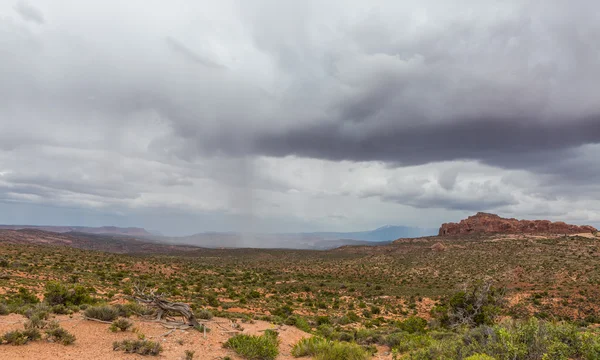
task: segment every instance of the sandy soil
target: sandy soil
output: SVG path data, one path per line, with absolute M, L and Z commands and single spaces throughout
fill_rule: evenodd
M 43 340 L 29 343 L 23 346 L 16 346 L 4 345 L 0 347 L 0 359 L 14 360 L 25 359 L 42 359 L 46 360 L 63 359 L 89 360 L 94 359 L 102 360 L 111 359 L 183 359 L 185 350 L 191 350 L 195 351 L 194 359 L 201 359 L 214 360 L 229 356 L 233 359 L 241 359 L 232 351 L 221 346 L 232 334 L 225 332 L 232 330 L 231 323 L 228 319 L 220 318 L 214 318 L 207 324 L 211 331 L 207 333 L 207 339 L 203 338 L 203 334 L 193 330 L 189 331 L 177 330 L 165 336 L 169 330 L 156 323 L 133 319 L 134 324 L 149 340 L 160 341 L 164 350 L 159 357 L 150 357 L 124 353 L 112 350 L 113 341 L 128 339 L 135 339 L 137 335 L 130 331 L 115 333 L 109 331 L 109 325 L 82 319 L 81 315 L 73 315 L 73 317 L 65 316 L 56 317 L 64 328 L 75 335 L 77 339 L 74 345 L 66 346 L 47 342 Z M 292 346 L 302 338 L 311 336 L 295 327 L 283 326 L 278 329 L 281 342 L 279 360 L 289 360 L 294 359 L 290 354 Z M 12 314 L 7 316 L 0 316 L 0 334 L 17 329 L 23 329 L 24 317 L 19 315 Z M 275 328 L 272 324 L 257 320 L 254 324 L 239 324 L 244 328 L 243 333 L 259 335 L 266 329 Z

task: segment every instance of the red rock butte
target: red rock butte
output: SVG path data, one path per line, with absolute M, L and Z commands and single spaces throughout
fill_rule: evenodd
M 490 234 L 494 233 L 507 234 L 566 234 L 589 233 L 594 233 L 598 230 L 591 226 L 586 225 L 582 226 L 567 224 L 563 222 L 553 222 L 546 220 L 520 220 L 512 218 L 503 218 L 494 214 L 480 212 L 475 215 L 469 217 L 457 223 L 443 223 L 439 230 L 439 236 L 465 235 L 468 234 Z

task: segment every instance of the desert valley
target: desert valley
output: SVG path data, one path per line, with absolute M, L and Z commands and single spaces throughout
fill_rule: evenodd
M 0 230 L 0 331 L 4 334 L 0 353 L 7 359 L 94 359 L 109 358 L 134 359 L 142 354 L 167 359 L 289 359 L 300 357 L 323 359 L 488 359 L 531 359 L 595 359 L 600 353 L 599 315 L 600 239 L 595 228 L 542 221 L 528 222 L 479 213 L 456 224 L 442 224 L 438 236 L 398 239 L 386 245 L 348 245 L 328 250 L 259 249 L 243 248 L 202 248 L 186 245 L 161 244 L 136 235 L 108 233 L 56 232 L 26 227 Z M 194 322 L 176 309 L 156 318 L 160 308 L 139 300 L 152 295 L 171 303 L 184 303 L 194 315 Z

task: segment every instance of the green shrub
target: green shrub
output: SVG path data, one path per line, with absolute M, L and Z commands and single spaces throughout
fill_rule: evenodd
M 64 315 L 72 313 L 71 312 L 71 310 L 64 305 L 62 304 L 57 304 L 52 307 L 52 312 L 55 314 L 60 314 Z
M 40 329 L 44 328 L 47 324 L 46 320 L 50 317 L 50 307 L 45 304 L 41 303 L 26 310 L 24 315 L 29 319 L 25 324 L 25 329 Z
M 395 333 L 390 335 L 386 338 L 386 342 L 393 348 L 401 352 L 405 352 L 421 348 L 427 347 L 432 344 L 432 339 L 429 335 L 423 334 L 413 334 L 402 332 L 400 333 Z
M 349 317 L 345 316 L 342 316 L 334 320 L 335 324 L 342 325 L 347 325 L 351 323 L 353 323 L 352 322 Z
M 3 303 L 0 303 L 0 315 L 6 315 L 10 314 L 10 311 L 7 305 Z
M 93 306 L 88 308 L 84 311 L 84 315 L 88 318 L 96 319 L 104 321 L 113 321 L 117 319 L 119 315 L 119 311 L 115 307 L 111 306 L 103 305 L 105 306 Z
M 44 320 L 47 320 L 50 315 L 52 309 L 46 304 L 44 303 L 39 303 L 34 306 L 27 308 L 23 315 L 29 319 L 34 318 L 32 317 L 37 317 Z
M 52 342 L 56 342 L 65 345 L 69 345 L 75 343 L 76 337 L 63 328 L 58 325 L 58 323 L 52 323 L 50 328 L 46 330 L 47 339 Z
M 351 311 L 350 311 L 346 313 L 346 315 L 351 322 L 356 322 L 360 320 L 360 318 L 355 312 Z
M 117 304 L 113 306 L 118 312 L 119 316 L 124 317 L 129 317 L 135 314 L 141 316 L 152 315 L 156 312 L 154 309 L 143 305 L 136 302 L 131 302 L 124 304 Z
M 317 325 L 330 324 L 331 324 L 331 321 L 329 317 L 327 316 L 317 316 L 315 320 L 317 324 Z
M 209 320 L 213 318 L 213 313 L 206 309 L 203 309 L 196 313 L 196 317 L 200 319 Z
M 489 281 L 480 281 L 467 289 L 456 293 L 449 298 L 444 305 L 437 306 L 432 310 L 432 314 L 436 317 L 442 326 L 454 328 L 460 326 L 468 326 L 472 327 L 482 325 L 493 325 L 500 312 L 501 306 L 504 300 L 504 290 L 493 287 Z
M 31 317 L 24 325 L 25 329 L 42 329 L 48 324 L 45 320 L 41 318 L 36 315 L 36 316 Z
M 326 351 L 331 345 L 331 341 L 317 336 L 309 338 L 304 338 L 294 345 L 292 349 L 291 354 L 295 357 L 311 356 L 315 356 L 319 353 Z
M 114 320 L 109 329 L 114 332 L 120 331 L 122 332 L 126 331 L 133 326 L 133 323 L 125 318 Z
M 360 346 L 356 344 L 336 341 L 331 341 L 318 337 L 311 338 L 305 338 L 299 341 L 292 349 L 292 355 L 295 357 L 310 356 L 317 360 L 366 360 L 370 358 L 370 353 Z
M 306 332 L 310 332 L 311 328 L 307 320 L 300 316 L 290 316 L 285 320 L 285 324 L 288 325 L 292 326 L 296 326 L 297 328 Z
M 464 359 L 467 360 L 496 360 L 496 359 L 488 355 L 484 354 L 474 354 Z
M 310 332 L 312 330 L 310 325 L 306 319 L 300 316 L 296 316 L 296 320 L 294 326 L 295 326 L 299 329 L 306 332 Z
M 49 281 L 45 287 L 44 300 L 45 302 L 52 306 L 59 305 L 66 305 L 64 306 L 87 304 L 93 303 L 94 299 L 91 297 L 89 289 L 77 284 L 73 287 L 68 287 L 61 283 L 54 281 Z
M 26 288 L 20 287 L 16 292 L 12 292 L 7 295 L 7 301 L 8 305 L 14 308 L 22 307 L 28 305 L 38 304 L 40 301 L 37 296 Z
M 336 340 L 347 342 L 353 342 L 355 339 L 354 333 L 342 331 L 340 332 L 338 332 L 336 338 L 338 339 Z
M 157 342 L 147 340 L 131 340 L 115 341 L 113 344 L 113 351 L 123 351 L 127 353 L 133 353 L 143 355 L 149 355 L 156 356 L 160 354 L 163 350 L 161 345 Z
M 39 330 L 35 329 L 29 329 L 22 331 L 16 330 L 5 333 L 2 337 L 2 341 L 7 344 L 14 345 L 23 345 L 31 341 L 39 340 L 41 337 Z
M 424 333 L 427 326 L 427 321 L 421 317 L 412 316 L 399 323 L 398 322 L 398 327 L 402 330 L 409 333 Z
M 30 328 L 23 330 L 22 334 L 23 333 L 26 336 L 29 341 L 35 341 L 41 339 L 41 334 L 39 330 L 35 328 Z
M 334 336 L 335 330 L 332 326 L 325 324 L 323 324 L 317 327 L 315 332 L 316 334 L 325 338 L 330 339 Z
M 272 360 L 276 358 L 279 353 L 279 349 L 278 348 L 279 342 L 277 334 L 273 332 L 265 332 L 265 334 L 261 336 L 257 336 L 241 334 L 236 335 L 232 337 L 225 342 L 224 347 L 232 349 L 241 356 L 247 359 L 264 360 Z
M 271 311 L 271 314 L 275 316 L 279 316 L 283 318 L 287 318 L 291 316 L 293 314 L 293 310 L 290 306 L 286 305 Z
M 18 330 L 13 330 L 15 331 L 10 331 L 4 334 L 2 337 L 3 342 L 7 344 L 16 345 L 22 345 L 26 344 L 28 340 L 26 336 L 20 331 Z
M 427 336 L 429 340 L 419 343 L 412 342 L 412 346 L 406 346 L 403 341 L 396 348 L 401 352 L 410 350 L 409 359 L 418 360 L 451 359 L 496 359 L 501 360 L 508 359 L 519 360 L 582 359 L 600 359 L 600 335 L 594 332 L 583 330 L 569 324 L 544 322 L 533 317 L 527 321 L 515 321 L 493 326 L 480 326 L 466 331 L 462 334 L 446 336 L 437 339 L 429 335 L 410 335 L 414 336 Z
M 357 343 L 363 345 L 380 344 L 384 344 L 384 335 L 377 331 L 372 329 L 366 329 L 362 328 L 357 330 L 355 334 L 355 338 Z

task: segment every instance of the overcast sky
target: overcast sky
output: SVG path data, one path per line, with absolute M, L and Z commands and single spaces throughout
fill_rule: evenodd
M 169 234 L 185 234 L 209 230 L 264 231 L 363 230 L 391 223 L 432 228 L 482 210 L 522 218 L 545 218 L 600 226 L 600 5 L 595 1 L 493 1 L 223 0 L 219 1 L 105 0 L 0 0 L 0 223 L 29 224 L 142 226 Z

